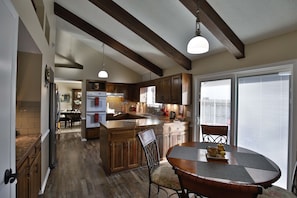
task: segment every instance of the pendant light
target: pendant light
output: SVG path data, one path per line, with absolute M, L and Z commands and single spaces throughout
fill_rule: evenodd
M 98 72 L 98 77 L 101 78 L 108 78 L 108 74 L 106 70 L 105 70 L 104 55 L 104 42 L 102 46 L 103 50 L 103 54 L 102 63 L 101 65 L 102 69 Z
M 206 38 L 202 37 L 200 31 L 200 27 L 199 10 L 199 5 L 196 6 L 198 7 L 196 18 L 196 36 L 191 39 L 188 43 L 187 48 L 187 52 L 191 54 L 201 54 L 205 53 L 209 51 L 209 44 Z M 197 3 L 198 4 L 198 0 Z

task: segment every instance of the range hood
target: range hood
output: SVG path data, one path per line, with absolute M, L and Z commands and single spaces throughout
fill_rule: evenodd
M 123 97 L 124 97 L 124 93 L 113 93 L 107 92 L 106 95 L 109 96 Z

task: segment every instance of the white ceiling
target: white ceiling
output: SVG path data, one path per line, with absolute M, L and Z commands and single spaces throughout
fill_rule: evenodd
M 206 0 L 234 32 L 245 45 L 285 33 L 297 30 L 297 0 Z M 208 39 L 210 46 L 210 52 L 203 55 L 191 55 L 186 52 L 186 47 L 187 43 L 195 33 L 195 18 L 185 6 L 178 0 L 113 0 L 119 5 L 183 54 L 190 59 L 194 60 L 226 50 L 224 46 L 202 25 L 201 30 L 201 34 Z M 163 69 L 167 69 L 175 66 L 179 66 L 175 61 L 168 57 L 153 46 L 104 12 L 87 0 L 55 0 L 58 4 L 70 11 L 108 35 Z M 63 39 L 62 43 L 56 43 L 56 51 L 60 53 L 63 46 L 69 46 L 69 41 L 79 40 L 87 44 L 102 53 L 102 43 L 58 17 L 57 17 L 57 41 L 61 35 L 65 35 L 70 39 Z M 149 72 L 147 69 L 109 47 L 105 47 L 105 52 L 107 56 L 135 71 L 141 75 Z M 67 53 L 62 55 L 67 57 Z

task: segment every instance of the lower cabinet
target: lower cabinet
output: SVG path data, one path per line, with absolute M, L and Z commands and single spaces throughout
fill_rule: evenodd
M 162 141 L 158 141 L 161 148 L 160 149 L 160 158 L 162 159 L 166 159 L 166 155 L 169 148 L 175 145 L 183 143 L 188 141 L 189 126 L 188 122 L 171 122 L 169 123 L 164 123 L 163 128 L 163 132 L 162 130 L 163 135 L 162 137 Z
M 29 197 L 29 159 L 27 158 L 17 169 L 17 197 L 20 198 L 25 198 Z
M 30 149 L 27 156 L 23 156 L 26 158 L 19 164 L 17 164 L 17 197 L 20 198 L 38 198 L 39 191 L 41 188 L 41 157 L 40 138 Z
M 136 138 L 131 138 L 126 140 L 120 141 L 116 141 L 112 142 L 110 147 L 111 155 L 111 172 L 117 172 L 123 170 L 134 168 L 138 167 L 140 163 L 139 161 L 140 157 L 140 149 L 138 141 Z
M 41 187 L 41 155 L 39 151 L 38 153 L 30 168 L 30 180 L 29 184 L 30 188 L 30 196 L 31 198 L 36 197 L 38 197 L 39 191 Z
M 141 163 L 141 148 L 134 129 L 112 130 L 108 130 L 102 126 L 102 130 L 100 132 L 100 155 L 102 162 L 103 168 L 108 175 L 112 173 L 133 168 L 139 167 Z
M 144 152 L 139 141 L 137 137 L 137 132 L 144 130 L 147 128 L 120 129 L 108 129 L 104 127 L 100 127 L 100 156 L 102 161 L 102 165 L 104 170 L 107 175 L 117 172 L 134 168 L 146 165 L 146 160 Z M 159 146 L 160 154 L 160 159 L 166 159 L 166 154 L 169 148 L 177 144 L 187 142 L 188 122 L 181 122 L 179 123 L 166 123 L 160 126 L 153 126 Z
M 98 127 L 94 128 L 86 128 L 85 135 L 86 135 L 86 139 L 94 139 L 99 138 L 100 134 L 100 128 Z

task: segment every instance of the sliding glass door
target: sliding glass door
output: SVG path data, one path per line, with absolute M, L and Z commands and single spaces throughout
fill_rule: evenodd
M 295 161 L 296 143 L 289 138 L 297 136 L 291 133 L 294 124 L 291 116 L 295 115 L 293 107 L 290 103 L 293 99 L 292 82 L 291 82 L 293 71 L 293 65 L 289 65 L 275 66 L 275 67 L 226 73 L 217 75 L 201 76 L 197 77 L 197 99 L 196 113 L 198 120 L 195 130 L 198 133 L 193 137 L 200 137 L 196 139 L 202 141 L 200 124 L 224 125 L 228 125 L 229 131 L 229 138 L 228 143 L 253 150 L 273 160 L 281 168 L 281 178 L 274 184 L 286 188 L 288 186 L 292 170 L 292 167 Z
M 287 181 L 288 152 L 289 146 L 289 113 L 290 85 L 290 75 L 280 75 L 280 73 L 272 74 L 244 77 L 238 78 L 238 93 L 237 138 L 237 145 L 256 151 L 273 160 L 280 167 L 282 174 L 281 179 L 277 181 L 277 185 L 284 187 L 286 187 Z
M 227 125 L 230 131 L 231 106 L 231 79 L 221 79 L 223 80 L 218 80 L 204 81 L 200 83 L 200 124 L 221 125 Z M 200 133 L 200 141 L 202 137 Z

